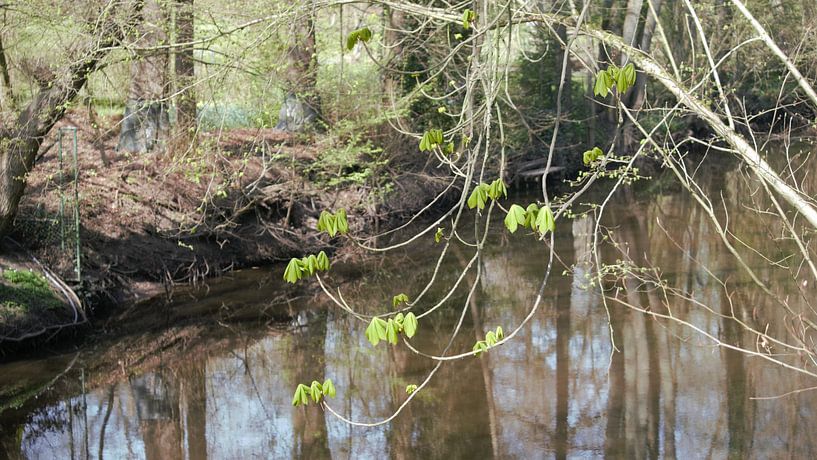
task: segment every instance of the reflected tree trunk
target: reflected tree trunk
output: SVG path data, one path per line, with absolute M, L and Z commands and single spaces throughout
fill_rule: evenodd
M 158 371 L 135 378 L 131 381 L 131 385 L 137 405 L 137 414 L 144 445 L 146 459 L 182 458 L 183 448 L 183 441 L 180 412 L 180 393 L 178 378 L 169 371 Z
M 724 378 L 726 400 L 729 458 L 734 460 L 747 458 L 751 451 L 753 432 L 752 428 L 753 404 L 751 400 L 744 354 L 721 347 L 722 358 L 725 364 Z M 729 302 L 724 295 L 721 302 L 721 312 L 724 316 L 722 320 L 722 332 L 724 341 L 743 349 L 743 335 L 741 329 L 735 320 L 731 319 L 732 313 Z
M 606 411 L 605 444 L 604 448 L 605 458 L 626 458 L 626 442 L 624 438 L 624 428 L 625 422 L 624 407 L 625 371 L 624 360 L 626 351 L 621 347 L 622 341 L 622 335 L 621 331 L 624 321 L 625 312 L 621 312 L 616 309 L 610 309 L 610 319 L 614 343 L 618 346 L 620 351 L 612 353 L 609 368 L 607 406 Z
M 306 406 L 293 408 L 293 425 L 297 442 L 296 451 L 300 458 L 330 458 L 331 454 L 324 412 L 320 406 L 311 402 Z M 297 372 L 295 378 L 298 383 L 310 384 L 312 380 L 322 381 L 322 376 L 310 375 L 311 369 L 325 369 L 325 348 L 327 328 L 327 322 L 311 324 L 301 332 L 308 335 L 307 347 L 299 346 L 291 352 L 295 361 L 303 363 L 314 362 L 315 366 L 308 367 L 304 366 Z M 305 355 L 311 350 L 320 350 L 320 356 Z
M 490 353 L 485 353 L 478 358 L 483 381 L 488 413 L 491 442 L 493 457 L 500 458 L 500 451 L 498 431 L 498 425 L 494 392 L 493 382 L 490 363 Z M 484 339 L 484 329 L 476 301 L 475 296 L 472 296 L 469 303 L 469 307 L 474 327 L 476 341 Z
M 568 420 L 570 393 L 569 389 L 570 357 L 569 343 L 571 334 L 571 308 L 569 296 L 560 293 L 556 298 L 555 308 L 557 313 L 556 322 L 556 329 L 557 333 L 555 346 L 556 362 L 556 421 L 554 437 L 555 451 L 555 459 L 567 459 L 568 447 L 570 445 L 569 426 Z
M 207 422 L 207 360 L 205 358 L 194 363 L 182 370 L 182 392 L 185 404 L 185 418 L 187 453 L 190 459 L 207 459 L 207 446 L 206 430 Z
M 108 422 L 109 422 L 115 400 L 114 398 L 115 394 L 116 385 L 111 384 L 108 391 L 108 395 L 105 413 L 99 432 L 98 460 L 102 460 L 103 458 L 104 450 L 105 434 Z

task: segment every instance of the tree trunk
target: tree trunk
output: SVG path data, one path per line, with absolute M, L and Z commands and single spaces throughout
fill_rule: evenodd
M 16 111 L 16 105 L 14 99 L 7 62 L 5 49 L 2 37 L 0 33 L 0 74 L 2 89 L 0 93 L 0 105 L 4 111 Z
M 570 112 L 572 108 L 572 67 L 569 61 L 563 76 L 561 72 L 565 52 L 567 52 L 560 44 L 555 55 L 555 62 L 556 74 L 563 78 L 563 88 L 561 100 L 561 104 L 563 115 Z M 556 27 L 556 32 L 560 41 L 566 45 L 568 43 L 567 28 L 561 25 Z M 553 107 L 556 107 L 557 103 L 556 98 L 559 97 L 558 90 L 554 95 Z
M 637 46 L 637 32 L 643 0 L 628 0 L 627 5 L 627 11 L 625 17 L 622 33 L 623 41 L 629 46 L 633 47 Z M 622 54 L 620 61 L 622 66 L 627 63 L 628 58 L 626 54 Z
M 641 39 L 640 48 L 644 53 L 649 53 L 651 48 L 652 39 L 657 23 L 656 16 L 660 15 L 662 0 L 646 0 L 651 2 L 656 15 L 649 14 L 645 24 Z M 645 73 L 637 73 L 636 80 L 628 106 L 637 111 L 640 110 L 643 105 L 646 94 L 646 83 L 647 79 Z
M 0 132 L 0 236 L 6 234 L 10 229 L 26 184 L 26 176 L 31 170 L 37 153 L 44 138 L 57 121 L 63 116 L 68 102 L 73 100 L 102 59 L 106 56 L 110 48 L 115 46 L 132 27 L 134 18 L 138 16 L 143 3 L 136 1 L 126 14 L 124 24 L 117 21 L 117 18 L 106 13 L 90 31 L 91 40 L 78 50 L 72 64 L 66 69 L 57 73 L 53 81 L 39 91 L 28 105 L 19 115 L 16 122 Z
M 601 26 L 603 30 L 609 31 L 615 35 L 621 35 L 623 24 L 622 17 L 618 12 L 619 9 L 623 9 L 622 0 L 604 0 Z M 618 61 L 619 52 L 615 49 L 607 49 L 604 43 L 600 41 L 599 44 L 597 63 L 601 69 L 606 68 L 610 64 Z M 609 130 L 610 127 L 615 125 L 617 118 L 615 111 L 611 109 L 607 109 L 597 103 L 598 114 L 602 116 L 605 130 Z
M 386 10 L 387 18 L 387 26 L 384 33 L 384 41 L 387 48 L 386 55 L 384 60 L 386 68 L 384 71 L 384 91 L 387 102 L 390 107 L 397 98 L 402 95 L 401 85 L 402 77 L 400 73 L 403 69 L 402 63 L 403 59 L 402 38 L 400 35 L 400 31 L 404 30 L 405 20 L 405 16 L 403 12 L 389 8 Z
M 175 51 L 175 88 L 177 93 L 176 100 L 176 118 L 175 135 L 178 145 L 190 144 L 195 134 L 197 113 L 195 85 L 195 66 L 192 46 L 186 46 Z M 194 0 L 177 0 L 176 7 L 175 27 L 176 31 L 176 42 L 182 44 L 189 43 L 194 40 Z
M 317 68 L 315 28 L 315 8 L 314 1 L 310 0 L 306 9 L 308 9 L 302 20 L 293 22 L 290 35 L 294 41 L 289 49 L 289 58 L 290 64 L 286 74 L 287 88 L 288 93 L 280 110 L 278 123 L 276 129 L 292 132 L 298 132 L 303 131 L 311 125 L 319 118 L 320 108 L 320 103 L 316 90 Z
M 169 126 L 166 100 L 168 85 L 167 79 L 168 51 L 164 49 L 148 51 L 136 57 L 131 64 L 131 84 L 128 95 L 117 149 L 133 153 L 146 153 L 165 140 Z M 167 34 L 163 28 L 167 23 L 167 19 L 159 0 L 145 0 L 142 23 L 139 29 L 140 37 L 135 46 L 144 47 L 153 47 L 167 42 Z

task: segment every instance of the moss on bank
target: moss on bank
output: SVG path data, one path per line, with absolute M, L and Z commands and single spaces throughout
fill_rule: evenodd
M 40 274 L 30 270 L 10 268 L 6 266 L 0 266 L 0 317 L 0 323 L 2 323 L 2 329 L 12 329 L 22 326 L 31 321 L 37 321 L 42 318 L 54 316 L 55 311 L 63 308 L 64 304 L 52 291 L 47 280 Z
M 34 310 L 42 310 L 58 308 L 63 305 L 54 295 L 50 288 L 47 280 L 41 275 L 29 270 L 19 270 L 8 268 L 2 271 L 2 280 L 0 280 L 0 317 L 5 318 L 9 312 L 14 312 L 18 311 L 24 314 Z

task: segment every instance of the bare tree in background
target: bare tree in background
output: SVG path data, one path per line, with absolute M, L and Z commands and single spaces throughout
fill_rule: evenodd
M 33 98 L 16 116 L 16 121 L 3 127 L 0 131 L 0 235 L 6 234 L 10 228 L 26 186 L 26 176 L 33 166 L 35 158 L 45 136 L 64 114 L 68 103 L 73 100 L 113 47 L 118 46 L 125 36 L 133 27 L 142 9 L 142 0 L 129 2 L 106 2 L 99 8 L 97 16 L 88 22 L 89 32 L 82 42 L 73 46 L 69 52 L 72 58 L 68 66 L 56 72 L 48 72 Z
M 139 32 L 139 39 L 132 45 L 137 48 L 131 66 L 131 77 L 117 150 L 135 153 L 144 153 L 152 150 L 159 144 L 165 141 L 168 134 L 169 126 L 167 97 L 169 90 L 168 68 L 169 50 L 162 45 L 167 43 L 167 12 L 160 0 L 145 0 Z
M 177 140 L 176 144 L 190 143 L 193 139 L 196 130 L 197 108 L 195 85 L 195 66 L 193 45 L 187 45 L 194 41 L 194 0 L 178 0 L 175 5 L 175 18 L 176 42 L 182 47 L 175 49 L 175 59 L 176 123 L 174 136 Z
M 316 92 L 317 72 L 317 62 L 315 24 L 315 7 L 314 0 L 304 2 L 303 8 L 300 12 L 300 19 L 292 22 L 290 32 L 290 45 L 288 51 L 289 66 L 286 71 L 285 76 L 287 94 L 279 114 L 279 120 L 276 128 L 284 131 L 295 132 L 303 131 L 318 120 L 320 116 L 320 101 Z

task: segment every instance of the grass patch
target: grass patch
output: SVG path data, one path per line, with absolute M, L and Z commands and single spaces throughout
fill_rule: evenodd
M 38 273 L 28 270 L 5 269 L 0 280 L 0 317 L 23 315 L 32 312 L 58 308 L 62 306 L 62 302 L 53 294 L 46 279 Z

